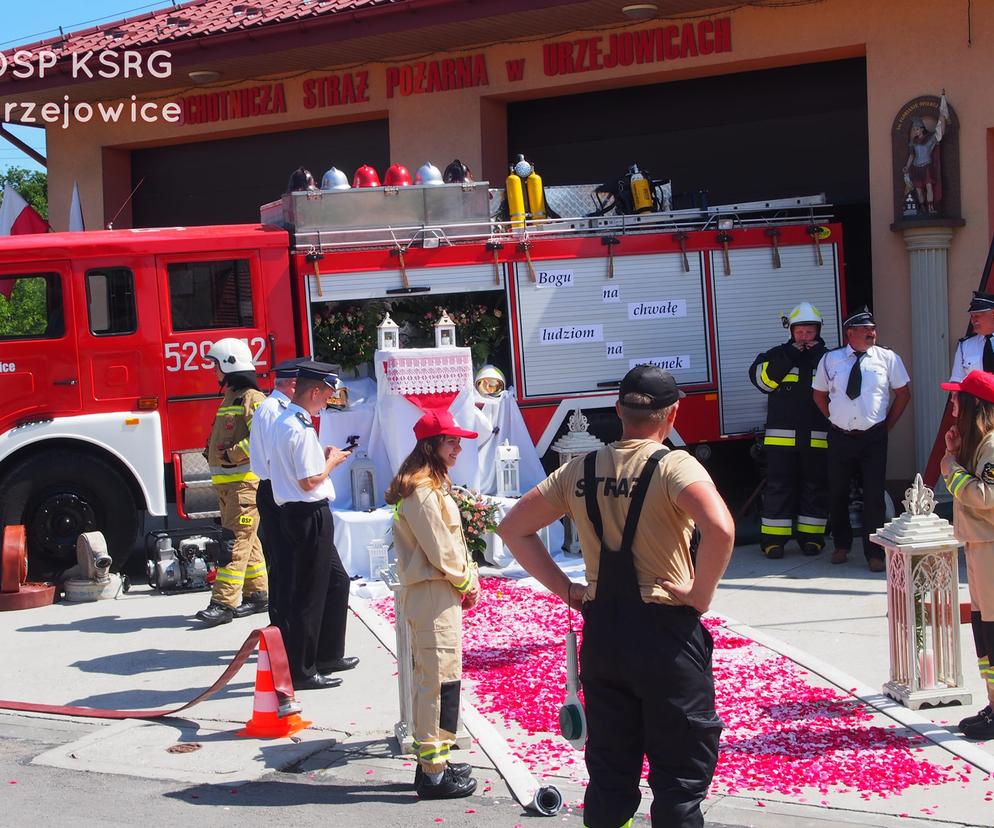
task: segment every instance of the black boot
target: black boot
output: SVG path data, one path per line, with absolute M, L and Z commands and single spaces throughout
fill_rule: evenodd
M 451 768 L 447 766 L 440 781 L 436 784 L 432 784 L 426 774 L 422 775 L 415 789 L 420 799 L 429 800 L 462 798 L 473 794 L 477 786 L 476 780 L 472 778 L 459 778 Z
M 196 613 L 196 617 L 210 627 L 230 623 L 234 616 L 234 612 L 232 608 L 222 603 L 211 600 L 207 608 Z
M 466 779 L 470 777 L 473 769 L 471 764 L 467 763 L 460 763 L 448 762 L 447 769 L 460 779 Z M 422 783 L 424 774 L 420 761 L 416 769 L 414 785 L 417 789 Z
M 779 544 L 770 544 L 763 546 L 762 551 L 765 557 L 769 559 L 782 559 L 784 556 L 784 547 Z
M 986 710 L 980 712 L 976 721 L 969 723 L 961 727 L 961 732 L 965 738 L 985 741 L 994 738 L 994 714 L 989 706 Z
M 240 618 L 248 616 L 252 614 L 267 612 L 269 607 L 268 598 L 268 593 L 264 591 L 260 591 L 248 596 L 244 596 L 241 604 L 232 611 L 234 617 Z

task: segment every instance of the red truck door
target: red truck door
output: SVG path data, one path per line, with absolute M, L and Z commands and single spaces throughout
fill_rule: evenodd
M 159 282 L 167 421 L 166 450 L 172 452 L 203 448 L 221 395 L 211 364 L 205 355 L 213 342 L 226 337 L 242 339 L 249 345 L 257 371 L 268 371 L 272 360 L 260 258 L 257 250 L 227 251 L 216 253 L 171 254 L 157 257 L 156 266 Z
M 16 423 L 79 413 L 81 404 L 80 381 L 76 342 L 76 322 L 72 316 L 73 294 L 69 263 L 64 261 L 0 264 L 0 431 L 5 431 Z
M 105 260 L 90 260 L 78 271 L 76 285 L 82 285 L 82 295 L 77 299 L 79 327 L 78 337 L 84 376 L 82 380 L 84 394 L 92 397 L 97 410 L 130 410 L 136 406 L 138 398 L 157 398 L 162 394 L 161 376 L 151 368 L 158 360 L 159 322 L 156 308 L 154 260 L 150 257 L 118 257 Z

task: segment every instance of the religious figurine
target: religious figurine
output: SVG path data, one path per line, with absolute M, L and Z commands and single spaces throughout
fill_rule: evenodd
M 939 116 L 933 131 L 929 132 L 923 119 L 917 116 L 911 119 L 909 143 L 909 154 L 903 169 L 906 179 L 906 186 L 913 188 L 919 212 L 934 215 L 938 212 L 935 205 L 942 200 L 942 188 L 940 154 L 940 145 L 949 117 L 948 107 L 944 91 L 940 99 Z

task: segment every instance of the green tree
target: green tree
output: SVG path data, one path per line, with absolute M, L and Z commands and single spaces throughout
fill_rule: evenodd
M 48 286 L 46 277 L 41 275 L 0 277 L 0 338 L 12 338 L 42 336 L 46 333 L 48 322 Z
M 10 183 L 21 195 L 44 219 L 48 220 L 47 173 L 38 171 L 32 171 L 19 167 L 10 167 L 4 173 L 0 174 L 0 190 L 2 190 L 5 184 Z

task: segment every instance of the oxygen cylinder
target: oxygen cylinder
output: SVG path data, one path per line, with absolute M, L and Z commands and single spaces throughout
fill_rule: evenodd
M 516 173 L 512 172 L 506 178 L 506 193 L 510 217 L 511 227 L 517 229 L 523 229 L 525 225 L 526 214 L 525 209 L 524 192 L 521 178 Z
M 629 183 L 632 199 L 633 208 L 635 213 L 642 213 L 652 210 L 652 196 L 649 182 L 646 178 L 639 170 L 637 165 L 632 165 L 629 171 Z
M 533 171 L 531 175 L 526 179 L 526 185 L 529 205 L 531 213 L 531 219 L 535 222 L 540 222 L 545 220 L 547 216 L 544 195 L 543 183 L 541 178 L 537 172 Z

